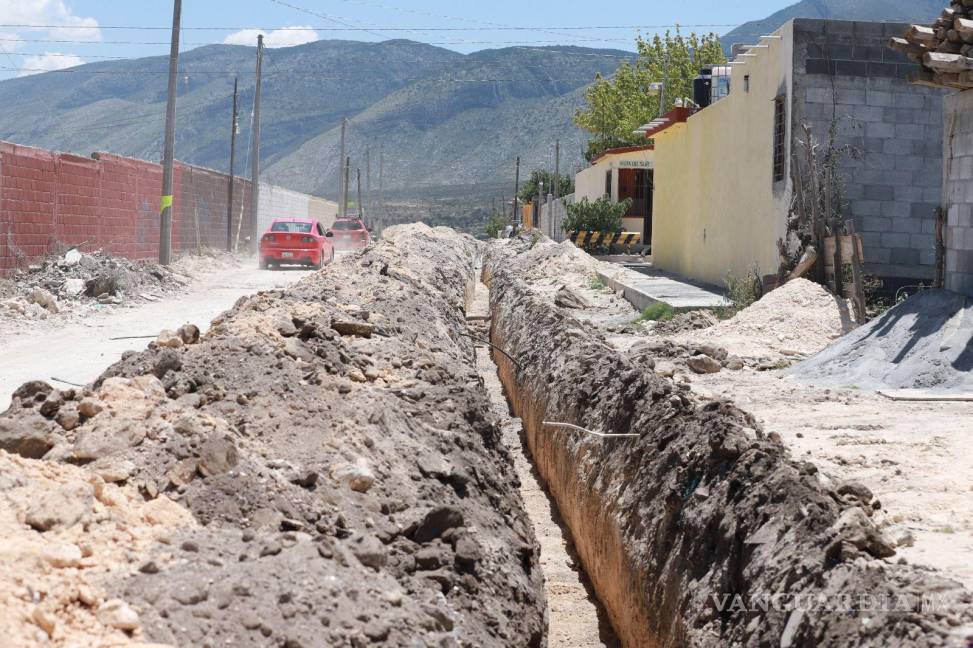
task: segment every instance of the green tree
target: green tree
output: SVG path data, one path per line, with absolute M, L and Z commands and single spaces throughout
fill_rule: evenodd
M 622 230 L 623 224 L 622 218 L 632 204 L 632 199 L 627 199 L 618 203 L 612 202 L 607 195 L 592 202 L 586 197 L 577 202 L 566 206 L 567 215 L 563 223 L 563 229 L 567 232 L 581 231 L 614 232 Z
M 700 36 L 694 33 L 684 37 L 677 29 L 675 35 L 667 31 L 664 36 L 656 35 L 650 40 L 638 39 L 635 63 L 624 60 L 611 78 L 604 78 L 599 75 L 585 93 L 586 105 L 576 111 L 574 119 L 576 124 L 593 135 L 586 153 L 589 160 L 607 148 L 645 143 L 644 137 L 633 132 L 659 115 L 659 92 L 653 88 L 653 84 L 664 83 L 664 97 L 663 114 L 672 109 L 677 99 L 693 96 L 692 83 L 702 67 L 725 64 L 726 60 L 718 36 L 713 33 Z
M 501 231 L 506 227 L 508 220 L 501 212 L 494 211 L 485 226 L 486 234 L 491 238 L 498 238 Z
M 533 170 L 521 188 L 518 196 L 522 202 L 529 202 L 536 199 L 538 190 L 538 182 L 542 181 L 544 184 L 544 194 L 553 193 L 554 173 L 544 170 Z M 560 188 L 559 195 L 562 196 L 568 195 L 574 192 L 574 185 L 573 178 L 566 174 L 562 173 L 559 178 L 559 182 Z

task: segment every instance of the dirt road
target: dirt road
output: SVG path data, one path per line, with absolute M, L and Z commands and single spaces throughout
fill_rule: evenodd
M 80 322 L 62 323 L 26 322 L 0 336 L 0 412 L 9 406 L 11 393 L 24 382 L 34 379 L 49 381 L 53 378 L 84 384 L 94 379 L 125 351 L 144 349 L 150 339 L 110 340 L 114 337 L 149 335 L 190 322 L 205 330 L 213 318 L 233 305 L 241 297 L 258 291 L 289 285 L 310 273 L 305 271 L 287 270 L 276 272 L 260 270 L 253 266 L 231 271 L 200 275 L 185 294 L 154 303 L 144 304 L 131 308 L 114 308 Z

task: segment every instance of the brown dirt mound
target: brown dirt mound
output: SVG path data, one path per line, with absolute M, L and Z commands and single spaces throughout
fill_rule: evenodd
M 152 566 L 123 579 L 106 579 L 104 587 L 139 610 L 144 637 L 177 645 L 405 646 L 428 645 L 538 646 L 545 642 L 543 585 L 537 546 L 516 490 L 516 476 L 473 365 L 474 347 L 465 333 L 464 306 L 478 254 L 474 240 L 439 229 L 414 226 L 387 233 L 388 241 L 306 279 L 293 288 L 245 298 L 218 320 L 200 343 L 177 349 L 151 348 L 115 364 L 90 391 L 53 396 L 48 386 L 20 394 L 0 421 L 0 446 L 115 472 L 127 468 L 124 480 L 150 500 L 168 498 L 185 506 L 202 526 L 172 535 L 172 543 L 142 558 Z M 76 408 L 81 425 L 68 431 L 56 422 Z
M 557 501 L 588 574 L 625 645 L 672 646 L 780 645 L 785 646 L 963 646 L 973 635 L 973 597 L 958 584 L 928 570 L 897 563 L 891 543 L 881 535 L 871 517 L 876 504 L 867 488 L 855 483 L 824 485 L 814 464 L 792 460 L 773 432 L 765 432 L 752 417 L 725 400 L 698 403 L 687 392 L 614 350 L 599 335 L 552 306 L 523 282 L 522 260 L 496 254 L 487 265 L 491 277 L 492 341 L 516 359 L 516 365 L 497 353 L 495 358 L 516 413 L 522 417 L 533 458 Z M 637 434 L 637 438 L 600 438 L 544 425 L 544 421 L 574 424 L 595 432 Z

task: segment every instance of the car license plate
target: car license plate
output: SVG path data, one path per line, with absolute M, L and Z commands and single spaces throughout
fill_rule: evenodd
M 293 257 L 293 253 L 291 252 L 282 252 L 282 257 L 285 258 L 291 258 Z

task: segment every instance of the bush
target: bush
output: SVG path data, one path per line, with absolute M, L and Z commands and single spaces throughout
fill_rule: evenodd
M 631 198 L 618 203 L 612 202 L 610 198 L 606 195 L 593 202 L 586 197 L 575 203 L 566 206 L 567 215 L 563 224 L 564 231 L 569 232 L 579 231 L 600 232 L 616 232 L 622 230 L 622 218 L 632 204 Z
M 675 316 L 675 312 L 672 306 L 664 302 L 655 302 L 644 309 L 636 321 L 638 322 L 651 321 L 669 321 Z
M 731 317 L 741 310 L 758 301 L 763 295 L 763 285 L 758 267 L 754 264 L 742 279 L 728 272 L 724 281 L 725 285 L 724 296 L 729 304 L 716 310 L 718 317 L 725 319 Z
M 485 226 L 486 234 L 491 238 L 499 238 L 499 234 L 506 226 L 508 221 L 504 215 L 497 212 L 495 212 L 490 218 Z

